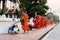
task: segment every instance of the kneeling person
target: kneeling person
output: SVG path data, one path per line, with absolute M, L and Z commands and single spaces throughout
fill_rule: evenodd
M 14 25 L 9 29 L 8 33 L 11 34 L 18 34 L 19 29 L 18 26 L 19 25 Z M 10 30 L 11 30 L 11 31 L 10 32 Z
M 18 25 L 15 25 L 14 29 L 13 30 L 17 35 L 19 30 Z

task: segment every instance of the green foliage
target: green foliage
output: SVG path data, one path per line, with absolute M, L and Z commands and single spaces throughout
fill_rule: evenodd
M 17 0 L 9 0 L 12 2 L 16 3 Z
M 21 12 L 23 11 L 20 9 L 19 8 L 18 12 L 20 16 L 22 15 Z
M 40 6 L 35 5 L 37 6 L 31 8 L 28 14 L 30 15 L 28 16 L 34 16 L 35 11 L 36 12 L 40 15 L 41 15 L 45 16 L 46 10 L 44 10 L 43 6 L 39 5 Z
M 47 2 L 47 0 L 39 0 L 39 3 L 37 3 L 37 0 L 20 0 L 21 4 L 21 7 L 26 7 L 26 11 L 27 11 L 29 16 L 32 17 L 30 16 L 34 16 L 35 11 L 36 12 L 40 15 L 46 16 L 45 15 L 45 14 L 49 8 L 49 7 L 45 5 Z M 34 1 L 36 2 L 32 4 L 32 1 Z
M 23 0 L 19 0 L 21 5 L 18 7 L 22 8 L 20 10 L 21 13 L 23 10 L 26 10 L 27 11 L 29 16 L 32 17 L 30 16 L 34 16 L 35 11 L 36 12 L 40 15 L 46 16 L 45 15 L 45 14 L 49 8 L 49 7 L 45 5 L 47 2 L 47 0 L 38 0 L 40 2 L 38 3 L 37 4 L 37 0 Z M 17 1 L 15 0 L 9 0 L 12 1 L 15 3 Z M 34 1 L 33 5 L 32 2 L 32 1 Z M 23 8 L 25 7 L 26 9 Z
M 23 5 L 27 5 L 31 4 L 31 0 L 19 0 Z
M 2 15 L 2 9 L 0 9 L 0 15 Z
M 45 5 L 43 5 L 43 8 L 47 10 L 49 9 L 49 7 Z
M 47 0 L 39 0 L 39 1 L 41 5 L 45 5 L 47 2 Z

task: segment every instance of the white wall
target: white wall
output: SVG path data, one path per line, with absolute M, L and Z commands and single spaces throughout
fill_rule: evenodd
M 9 26 L 10 26 L 14 23 L 12 22 L 0 22 L 0 33 L 8 33 L 8 30 Z
M 13 20 L 9 18 L 0 18 L 0 33 L 8 33 L 8 28 L 16 22 L 11 21 Z M 8 22 L 3 22 L 6 21 Z M 12 22 L 9 22 L 10 21 Z

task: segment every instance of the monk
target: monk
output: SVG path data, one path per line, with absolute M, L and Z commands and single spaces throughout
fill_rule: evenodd
M 50 24 L 52 25 L 53 24 L 53 20 L 50 20 Z
M 42 18 L 44 18 L 42 22 L 43 27 L 45 27 L 45 19 L 46 21 L 45 17 Z
M 41 16 L 41 27 L 45 26 L 43 25 L 44 23 L 44 18 L 45 17 Z
M 49 18 L 48 23 L 48 25 L 51 25 L 50 20 Z
M 48 18 L 44 17 L 44 27 L 47 27 L 47 24 Z
M 39 28 L 39 15 L 37 15 L 36 11 L 35 13 L 34 24 L 34 28 Z
M 48 26 L 48 18 L 46 18 L 46 26 Z
M 38 20 L 37 18 L 38 25 L 37 23 L 37 28 L 41 28 L 40 18 L 42 18 L 40 17 L 42 16 L 38 15 Z
M 24 34 L 27 30 L 27 33 L 29 29 L 28 24 L 28 16 L 26 12 L 22 12 L 23 15 L 22 18 L 24 21 L 22 24 L 22 29 L 24 30 Z
M 41 28 L 41 16 L 39 14 L 39 28 Z
M 49 24 L 49 18 L 47 21 L 47 27 Z
M 44 18 L 43 21 L 43 27 L 46 27 L 47 25 L 47 18 L 46 17 L 42 17 Z

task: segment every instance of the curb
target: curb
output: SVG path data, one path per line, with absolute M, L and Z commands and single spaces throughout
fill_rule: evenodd
M 52 29 L 53 31 L 53 28 L 58 24 L 57 22 L 54 26 L 43 35 L 39 38 L 37 39 L 40 40 L 46 36 Z

